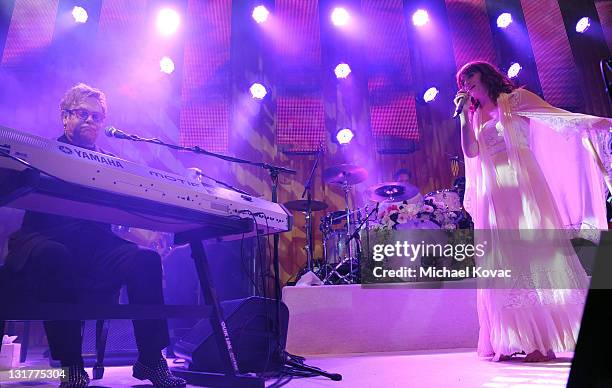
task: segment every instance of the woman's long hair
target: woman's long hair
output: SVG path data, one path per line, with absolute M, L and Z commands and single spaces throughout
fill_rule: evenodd
M 511 93 L 516 87 L 505 74 L 501 73 L 496 67 L 487 62 L 479 61 L 474 61 L 466 64 L 457 72 L 456 77 L 458 88 L 462 90 L 465 86 L 465 79 L 470 76 L 478 72 L 481 74 L 481 81 L 488 90 L 488 94 L 492 101 L 496 104 L 497 99 L 501 93 Z M 471 101 L 473 109 L 480 107 L 480 102 L 471 97 Z

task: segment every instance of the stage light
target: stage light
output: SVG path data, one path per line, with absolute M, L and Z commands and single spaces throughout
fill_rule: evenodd
M 512 22 L 512 15 L 509 13 L 503 13 L 498 16 L 497 21 L 497 26 L 500 28 L 507 28 Z
M 86 10 L 82 7 L 79 6 L 75 6 L 72 10 L 72 15 L 76 23 L 85 23 L 88 19 L 88 14 Z
M 340 63 L 335 67 L 334 72 L 337 78 L 339 79 L 343 79 L 347 77 L 351 72 L 351 70 L 348 64 L 344 63 Z
M 423 100 L 428 103 L 434 101 L 437 96 L 439 92 L 439 90 L 435 87 L 430 87 L 430 88 L 426 90 L 423 96 Z
M 269 12 L 266 7 L 262 5 L 258 5 L 253 9 L 252 13 L 252 17 L 257 23 L 261 23 L 265 22 L 268 18 L 269 14 Z
M 174 63 L 171 58 L 165 56 L 161 58 L 159 63 L 161 72 L 168 74 L 172 74 L 175 69 L 175 67 Z
M 336 139 L 340 145 L 346 145 L 350 143 L 354 137 L 354 133 L 348 128 L 344 128 L 339 130 L 336 134 Z
M 253 83 L 250 88 L 249 90 L 253 98 L 261 100 L 262 99 L 266 96 L 267 92 L 266 88 L 263 85 L 259 83 Z
M 586 17 L 582 17 L 577 23 L 575 29 L 578 33 L 584 33 L 590 26 L 590 18 Z
M 350 18 L 350 16 L 346 9 L 339 7 L 338 7 L 333 10 L 331 15 L 332 23 L 336 26 L 343 26 L 347 25 Z
M 157 28 L 159 32 L 163 35 L 168 36 L 174 34 L 178 29 L 180 22 L 180 17 L 177 11 L 169 8 L 164 8 L 159 11 L 157 16 L 156 23 Z
M 428 12 L 422 9 L 418 9 L 412 16 L 412 20 L 414 25 L 417 26 L 423 26 L 429 22 L 429 17 Z
M 518 63 L 513 63 L 509 68 L 507 74 L 509 78 L 515 78 L 519 73 L 522 69 L 521 65 Z

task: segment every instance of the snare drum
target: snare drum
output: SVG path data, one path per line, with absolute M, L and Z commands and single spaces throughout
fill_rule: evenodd
M 357 239 L 353 238 L 348 245 L 346 242 L 348 240 L 346 229 L 338 229 L 331 232 L 323 237 L 324 241 L 325 256 L 326 264 L 337 264 L 349 257 L 349 245 L 353 257 L 356 257 L 358 248 L 358 243 Z
M 442 189 L 444 190 L 439 190 L 428 193 L 425 197 L 425 201 L 431 200 L 439 208 L 446 211 L 461 211 L 462 207 L 460 198 L 459 194 L 455 191 L 447 189 Z

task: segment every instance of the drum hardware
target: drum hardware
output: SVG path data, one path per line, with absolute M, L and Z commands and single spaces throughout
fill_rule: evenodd
M 306 242 L 305 249 L 307 253 L 307 270 L 313 270 L 314 260 L 313 255 L 314 253 L 312 241 L 313 237 L 312 224 L 312 213 L 315 212 L 325 210 L 328 206 L 325 202 L 314 200 L 309 201 L 307 200 L 293 200 L 285 203 L 284 206 L 289 210 L 301 212 L 305 216 L 305 220 Z
M 315 172 L 323 152 L 323 144 L 321 144 L 308 178 L 304 186 L 304 190 L 301 196 L 302 200 L 295 200 L 285 203 L 285 205 L 288 209 L 301 212 L 305 215 L 306 243 L 305 249 L 307 254 L 307 267 L 308 271 L 312 271 L 314 262 L 314 251 L 312 223 L 312 212 L 325 210 L 328 207 L 326 203 L 312 199 L 312 184 Z M 302 199 L 306 196 L 306 200 Z
M 325 279 L 329 280 L 330 276 L 334 274 L 339 275 L 343 282 L 355 282 L 357 278 L 354 274 L 359 267 L 355 262 L 355 254 L 360 249 L 357 247 L 353 247 L 351 236 L 353 233 L 351 218 L 352 213 L 359 215 L 358 211 L 351 212 L 349 205 L 349 193 L 353 186 L 366 180 L 369 174 L 366 169 L 358 166 L 347 164 L 340 164 L 342 165 L 330 166 L 323 171 L 323 178 L 325 182 L 329 184 L 340 185 L 344 193 L 345 208 L 343 216 L 346 220 L 346 229 L 344 244 L 338 241 L 336 248 L 338 248 L 338 255 L 342 255 L 342 246 L 346 247 L 346 255 L 344 258 L 340 257 L 339 263 L 326 275 Z M 323 244 L 326 264 L 329 265 L 328 245 L 329 235 L 323 238 Z M 340 275 L 338 271 L 340 267 L 348 262 L 348 275 Z M 331 228 L 334 223 L 335 219 L 333 216 L 329 223 Z
M 292 201 L 289 204 L 295 209 L 304 213 L 306 222 L 306 245 L 305 247 L 307 255 L 307 268 L 309 271 L 313 271 L 314 257 L 313 259 L 314 251 L 312 221 L 312 211 L 320 211 L 328 208 L 326 203 L 318 201 L 313 201 L 312 196 L 312 184 L 315 172 L 323 153 L 324 145 L 321 143 L 308 178 L 304 186 L 304 190 L 301 196 L 302 200 Z M 306 196 L 306 200 L 302 199 Z

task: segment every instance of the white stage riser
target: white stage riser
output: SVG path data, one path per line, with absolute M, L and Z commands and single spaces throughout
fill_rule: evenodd
M 451 288 L 430 289 L 416 283 L 408 286 L 379 288 L 363 288 L 359 285 L 346 285 L 303 287 L 284 287 L 283 299 L 290 311 L 287 345 L 287 351 L 297 355 L 318 354 L 332 354 L 470 348 L 476 348 L 478 335 L 478 322 L 476 308 L 476 290 L 472 288 L 461 289 Z

